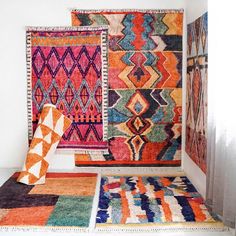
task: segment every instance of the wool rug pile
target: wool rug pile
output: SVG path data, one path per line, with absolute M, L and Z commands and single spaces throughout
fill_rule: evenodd
M 207 228 L 222 227 L 222 224 L 215 218 L 211 215 L 204 204 L 204 200 L 191 183 L 186 176 L 138 176 L 103 176 L 101 180 L 101 185 L 97 215 L 96 220 L 98 228 L 108 229 L 127 228 L 134 229 L 139 227 L 144 228 L 153 227 L 157 229 L 168 228 L 175 229 L 179 227 L 183 229 L 200 228 Z
M 46 184 L 40 185 L 26 185 L 16 182 L 19 173 L 16 173 L 0 187 L 0 230 L 8 230 L 15 229 L 49 231 L 68 231 L 93 232 L 102 231 L 107 232 L 118 231 L 127 232 L 152 231 L 157 232 L 163 230 L 192 230 L 196 229 L 224 231 L 224 225 L 216 218 L 211 215 L 204 204 L 203 199 L 188 179 L 188 178 L 181 173 L 173 175 L 156 176 L 152 175 L 130 175 L 125 176 L 111 175 L 101 176 L 94 173 L 48 173 L 46 177 Z
M 107 151 L 107 50 L 107 27 L 98 27 L 32 27 L 27 29 L 27 65 L 28 87 L 28 104 L 29 126 L 29 139 L 32 140 L 35 131 L 38 123 L 40 113 L 45 103 L 51 103 L 65 115 L 73 121 L 70 127 L 62 137 L 58 146 L 59 149 L 65 149 L 93 151 Z
M 0 227 L 6 226 L 11 227 L 21 227 L 25 228 L 34 227 L 41 227 L 44 229 L 58 227 L 68 227 L 87 228 L 89 225 L 97 178 L 97 174 L 79 173 L 48 173 L 46 177 L 46 183 L 43 185 L 26 185 L 16 182 L 19 173 L 15 173 L 0 189 Z
M 178 166 L 181 162 L 181 130 L 182 108 L 182 40 L 183 10 L 102 10 L 72 10 L 72 25 L 77 26 L 91 26 L 108 25 L 109 43 L 108 53 L 109 59 L 108 78 L 109 92 L 108 96 L 109 100 L 108 109 L 108 131 L 109 155 L 99 156 L 95 155 L 81 156 L 76 155 L 76 165 L 105 165 L 133 166 L 137 165 L 142 166 Z
M 204 15 L 203 15 L 187 26 L 188 39 L 187 42 L 187 68 L 186 93 L 187 97 L 186 110 L 186 151 L 193 161 L 206 173 L 207 140 L 207 104 L 208 100 L 207 96 L 208 70 L 208 26 L 207 24 L 208 20 L 208 16 L 206 12 Z

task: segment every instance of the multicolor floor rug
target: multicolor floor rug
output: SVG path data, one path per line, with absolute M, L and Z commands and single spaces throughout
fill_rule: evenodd
M 91 151 L 107 151 L 107 106 L 108 102 L 107 95 L 107 27 L 100 26 L 96 28 L 86 27 L 64 27 L 44 28 L 36 27 L 27 29 L 27 54 L 28 98 L 29 130 L 29 139 L 32 140 L 33 134 L 36 128 L 41 110 L 45 103 L 50 103 L 55 105 L 62 113 L 70 118 L 74 122 L 63 136 L 57 148 Z
M 96 227 L 106 229 L 119 227 L 124 228 L 151 227 L 175 229 L 179 228 L 186 229 L 201 227 L 199 228 L 214 228 L 223 227 L 222 223 L 213 218 L 204 204 L 203 199 L 191 183 L 186 176 L 167 176 L 163 177 L 159 176 L 103 176 L 101 182 L 99 202 L 96 221 L 97 223 Z
M 102 11 L 91 10 L 87 11 L 81 10 L 72 10 L 72 24 L 75 26 L 88 26 L 108 25 L 109 29 L 109 66 L 108 73 L 109 95 L 108 122 L 109 155 L 100 156 L 96 155 L 87 156 L 84 161 L 81 156 L 76 156 L 76 164 L 79 165 L 154 165 L 180 165 L 181 161 L 181 143 L 182 77 L 182 30 L 183 14 L 182 10 L 106 10 Z
M 208 63 L 208 28 L 207 23 L 208 19 L 207 13 L 206 13 L 187 26 L 187 42 L 188 46 L 187 55 L 187 79 L 186 83 L 187 89 L 186 93 L 187 95 L 186 102 L 187 100 L 186 115 L 186 151 L 193 161 L 206 173 L 207 137 L 207 85 Z
M 66 227 L 83 228 L 87 228 L 89 224 L 92 207 L 96 187 L 97 175 L 95 174 L 79 173 L 47 173 L 46 184 L 33 186 L 26 185 L 16 182 L 16 179 L 19 173 L 15 173 L 0 189 L 0 228 L 5 227 L 14 227 L 18 228 L 23 227 L 27 228 L 32 227 L 41 227 L 45 230 L 48 228 L 62 228 Z

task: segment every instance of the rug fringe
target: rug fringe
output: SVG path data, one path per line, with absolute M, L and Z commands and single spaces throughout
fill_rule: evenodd
M 25 27 L 26 31 L 30 32 L 33 31 L 65 31 L 69 30 L 70 31 L 86 31 L 103 30 L 108 30 L 108 26 L 104 25 L 100 25 L 102 26 L 92 26 L 94 27 L 88 26 L 54 26 L 27 26 Z
M 205 226 L 197 226 L 193 227 L 194 223 L 193 222 L 191 227 L 177 226 L 162 226 L 155 227 L 147 226 L 143 227 L 139 226 L 136 226 L 132 228 L 128 227 L 114 227 L 116 226 L 110 227 L 109 226 L 103 227 L 97 227 L 94 229 L 85 228 L 73 227 L 63 227 L 37 226 L 39 227 L 33 226 L 26 226 L 28 227 L 20 226 L 0 226 L 0 232 L 50 232 L 69 233 L 67 232 L 76 233 L 94 233 L 98 232 L 109 233 L 138 233 L 171 232 L 190 232 L 194 231 L 203 232 L 224 232 L 229 231 L 229 228 L 225 226 L 220 226 L 216 227 L 210 226 L 209 227 Z
M 89 232 L 89 228 L 70 227 L 64 227 L 54 226 L 56 227 L 50 226 L 13 226 L 0 226 L 0 232 L 14 232 L 18 231 L 23 232 L 58 232 L 62 233 L 75 232 L 75 233 L 78 232 L 85 233 Z
M 194 231 L 203 232 L 220 232 L 229 231 L 229 228 L 223 225 L 224 224 L 220 222 L 214 223 L 208 225 L 206 222 L 204 227 L 204 223 L 199 223 L 199 225 L 199 226 L 194 225 L 198 223 L 189 223 L 191 224 L 184 223 L 186 224 L 182 226 L 178 226 L 177 227 L 178 223 L 169 224 L 166 226 L 164 226 L 160 224 L 157 225 L 159 226 L 148 226 L 148 224 L 145 224 L 145 226 L 137 226 L 137 224 L 133 224 L 133 227 L 127 226 L 111 226 L 113 227 L 107 226 L 98 226 L 95 228 L 95 232 L 102 232 L 113 233 L 111 232 L 118 233 L 143 233 L 150 232 L 148 233 L 155 232 L 190 232 Z M 215 223 L 215 226 L 211 225 Z
M 57 149 L 56 152 L 58 154 L 66 154 L 75 156 L 77 154 L 83 154 L 100 155 L 105 155 L 109 154 L 108 150 L 107 149 L 103 150 L 98 150 L 100 149 L 96 150 L 82 149 Z
M 101 39 L 101 44 L 102 62 L 102 92 L 103 98 L 102 96 L 103 102 L 102 108 L 103 124 L 103 141 L 107 141 L 108 137 L 108 42 L 108 28 L 107 30 L 102 32 Z
M 174 177 L 172 176 L 178 177 L 185 176 L 187 175 L 183 172 L 181 171 L 177 173 L 165 172 L 167 173 L 162 172 L 164 173 L 151 173 L 151 174 L 146 172 L 142 173 L 132 174 L 134 173 L 126 174 L 122 174 L 122 176 L 129 176 L 133 175 L 138 176 L 145 176 L 156 177 L 154 176 L 159 177 Z M 114 173 L 108 174 L 102 172 L 102 176 L 116 176 L 120 174 L 121 176 L 121 173 L 113 174 Z
M 73 8 L 69 9 L 73 14 L 73 12 L 86 13 L 95 13 L 112 12 L 133 12 L 150 13 L 183 13 L 184 11 L 184 9 L 183 8 L 177 9 L 144 9 L 98 9 L 100 10 L 94 9 L 95 10 L 87 9 L 80 9 Z
M 131 176 L 129 175 L 155 176 L 186 176 L 186 174 L 180 169 L 169 170 L 164 167 L 115 167 L 105 167 L 85 166 L 87 167 L 81 166 L 76 166 L 75 169 L 78 172 L 91 172 L 98 173 L 102 174 L 102 176 L 106 175 L 110 176 L 119 175 L 126 176 L 124 175 Z
M 32 140 L 33 136 L 33 132 L 32 117 L 32 84 L 31 80 L 32 70 L 31 51 L 31 34 L 30 32 L 26 32 L 26 57 L 27 75 L 27 107 L 28 125 L 28 139 L 31 140 Z

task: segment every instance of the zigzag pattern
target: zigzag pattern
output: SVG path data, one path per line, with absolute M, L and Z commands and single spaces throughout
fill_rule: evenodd
M 71 120 L 65 116 L 51 104 L 46 104 L 43 108 L 33 140 L 32 141 L 22 170 L 19 176 L 17 181 L 25 184 L 30 185 L 44 184 L 47 171 L 50 161 L 63 134 L 68 128 L 71 124 Z
M 109 129 L 112 130 L 110 138 L 112 138 L 112 144 L 116 143 L 116 138 L 121 136 L 127 139 L 130 149 L 130 154 L 136 161 L 144 159 L 148 155 L 151 160 L 172 160 L 173 157 L 178 158 L 181 142 L 181 113 L 177 113 L 179 107 L 181 110 L 181 105 L 178 100 L 179 96 L 175 89 L 143 89 L 141 90 L 128 90 L 130 91 L 122 90 L 117 91 L 115 90 L 110 90 L 110 103 L 109 114 L 111 114 L 109 118 Z M 155 148 L 160 147 L 155 153 L 149 152 L 145 149 L 149 146 L 151 141 Z M 119 150 L 112 149 L 112 154 L 115 155 Z M 173 124 L 174 117 L 176 124 Z
M 102 141 L 103 137 L 97 132 L 98 128 L 96 128 L 96 124 L 81 124 L 77 125 L 73 123 L 67 133 L 63 135 L 64 140 L 70 141 L 70 140 L 82 142 L 88 142 L 92 140 L 90 139 L 95 140 Z
M 99 57 L 101 57 L 101 50 L 100 46 L 95 47 L 94 53 L 93 51 L 91 55 L 91 46 L 89 52 L 86 46 L 82 46 L 79 52 L 74 53 L 71 47 L 67 47 L 61 57 L 59 52 L 60 48 L 52 47 L 49 52 L 45 50 L 39 46 L 34 50 L 32 57 L 32 66 L 38 79 L 42 76 L 45 67 L 47 67 L 52 77 L 55 78 L 58 72 L 61 67 L 65 70 L 66 76 L 70 77 L 76 66 L 84 79 L 86 77 L 91 67 L 92 67 L 96 74 L 99 79 L 101 76 L 101 67 L 96 62 L 100 60 Z
M 39 32 L 35 31 L 31 32 L 31 54 L 30 52 L 32 71 L 31 75 L 32 91 L 32 109 L 33 113 L 32 120 L 33 131 L 35 131 L 38 123 L 39 115 L 45 103 L 50 103 L 56 106 L 63 114 L 68 116 L 73 122 L 71 126 L 63 136 L 58 146 L 60 148 L 67 148 L 80 149 L 87 148 L 95 150 L 103 148 L 107 149 L 107 142 L 103 141 L 104 135 L 104 126 L 103 108 L 104 94 L 106 91 L 102 76 L 103 67 L 106 62 L 104 53 L 102 49 L 102 34 L 106 31 L 96 30 L 75 31 L 63 30 L 50 32 L 44 31 Z M 89 19 L 85 17 L 80 19 L 86 21 Z
M 168 163 L 180 164 L 181 136 L 182 82 L 182 20 L 183 16 L 182 12 L 166 11 L 166 12 L 134 10 L 135 11 L 72 11 L 72 23 L 74 26 L 97 25 L 101 25 L 101 21 L 109 26 L 109 102 L 108 117 L 109 155 L 100 158 L 100 161 L 104 161 L 124 164 L 130 162 L 136 164 L 149 163 L 147 164 Z M 91 157 L 91 166 L 93 160 Z
M 207 43 L 207 13 L 202 16 L 192 23 L 188 25 L 188 49 L 187 72 L 187 95 L 186 128 L 186 151 L 195 163 L 206 173 L 206 166 L 207 144 L 206 136 L 207 128 L 207 80 L 208 66 Z
M 95 110 L 98 114 L 102 112 L 102 88 L 101 81 L 98 80 L 95 85 L 94 90 L 91 90 L 88 83 L 84 78 L 81 83 L 81 87 L 76 91 L 75 87 L 72 82 L 72 81 L 68 79 L 63 90 L 60 90 L 56 80 L 52 80 L 51 84 L 48 90 L 45 89 L 41 81 L 42 80 L 37 80 L 32 92 L 34 93 L 32 98 L 38 110 L 41 110 L 43 105 L 47 101 L 57 106 L 64 104 L 63 108 L 64 110 L 64 105 L 68 112 L 72 112 L 75 107 L 76 101 L 79 107 L 76 108 L 78 114 L 79 109 L 85 114 L 88 109 L 92 110 L 90 111 Z
M 181 176 L 162 177 L 154 176 L 142 176 L 138 175 L 134 176 L 128 175 L 130 176 L 103 176 L 101 180 L 99 201 L 96 220 L 98 226 L 104 224 L 108 227 L 114 225 L 123 229 L 128 225 L 134 229 L 140 225 L 154 227 L 156 222 L 156 226 L 159 230 L 163 225 L 176 223 L 184 225 L 185 224 L 203 223 L 204 224 L 216 222 L 209 212 L 204 204 L 204 200 L 186 176 Z
M 189 24 L 187 28 L 188 38 L 187 42 L 188 48 L 188 57 L 193 57 L 197 55 L 202 55 L 207 54 L 208 48 L 208 39 L 207 41 L 208 35 L 208 15 L 206 14 L 204 14 L 193 22 L 194 23 Z

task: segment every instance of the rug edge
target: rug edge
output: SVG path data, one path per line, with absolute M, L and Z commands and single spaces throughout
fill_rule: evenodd
M 116 12 L 131 12 L 152 13 L 184 13 L 184 8 L 170 9 L 136 9 L 97 9 L 99 10 L 93 9 L 95 10 L 89 9 L 84 9 L 73 8 L 69 9 L 71 13 L 96 13 L 101 12 L 99 13 L 106 12 L 111 12 L 109 13 Z
M 222 222 L 212 222 L 198 223 L 196 222 L 192 223 L 185 222 L 187 223 L 163 223 L 165 224 L 152 223 L 140 225 L 134 224 L 118 225 L 114 226 L 110 226 L 106 224 L 96 224 L 96 226 L 95 230 L 98 232 L 160 232 L 164 231 L 162 232 L 170 231 L 168 232 L 184 231 L 191 232 L 196 230 L 201 231 L 205 231 L 209 232 L 212 231 L 216 231 L 220 232 L 229 230 L 229 228 L 225 226 Z
M 61 226 L 24 226 L 6 226 L 2 225 L 4 226 L 0 226 L 0 232 L 13 232 L 17 231 L 26 232 L 84 232 L 84 233 L 89 231 L 89 227 L 83 227 L 67 226 L 69 227 Z

